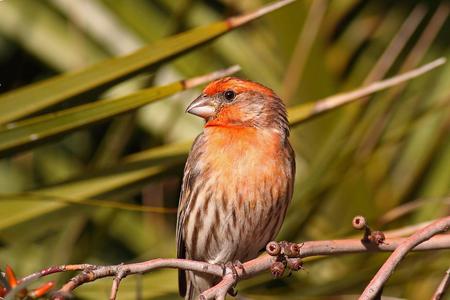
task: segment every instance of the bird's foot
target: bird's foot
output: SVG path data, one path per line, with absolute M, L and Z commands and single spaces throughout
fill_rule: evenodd
M 223 276 L 225 276 L 227 272 L 228 269 L 231 270 L 233 278 L 235 280 L 239 278 L 239 274 L 237 270 L 238 269 L 239 269 L 243 272 L 241 273 L 245 273 L 245 270 L 243 264 L 238 260 L 237 260 L 233 262 L 228 262 L 224 264 L 220 264 L 223 270 Z
M 223 272 L 222 276 L 224 276 L 227 274 L 228 270 L 230 270 L 232 275 L 235 282 L 233 286 L 228 290 L 228 294 L 232 296 L 233 297 L 235 297 L 238 293 L 235 289 L 235 287 L 237 283 L 239 278 L 239 274 L 238 269 L 240 269 L 242 273 L 246 273 L 243 265 L 239 260 L 235 260 L 237 261 L 224 263 L 219 264 L 222 268 Z

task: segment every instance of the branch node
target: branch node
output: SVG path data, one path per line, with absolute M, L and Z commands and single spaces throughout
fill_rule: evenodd
M 303 266 L 303 260 L 302 262 L 301 258 L 290 258 L 292 259 L 288 259 L 287 261 L 289 269 L 293 271 L 298 271 L 304 269 Z
M 374 231 L 368 236 L 369 241 L 377 245 L 384 244 L 385 242 L 385 236 L 383 232 L 379 231 Z
M 272 241 L 267 244 L 266 249 L 267 253 L 277 259 L 272 263 L 271 268 L 271 272 L 274 277 L 281 277 L 284 273 L 287 267 L 291 271 L 298 271 L 303 269 L 303 262 L 300 257 L 301 255 L 300 251 L 303 244 L 293 243 L 285 241 L 278 242 Z
M 384 244 L 385 240 L 385 236 L 383 232 L 381 231 L 374 231 L 369 227 L 365 218 L 366 217 L 360 216 L 355 216 L 352 221 L 352 225 L 354 229 L 360 230 L 364 230 L 364 235 L 361 241 L 364 243 L 372 243 L 376 245 Z
M 110 300 L 115 300 L 117 296 L 118 291 L 121 280 L 127 275 L 127 271 L 126 270 L 121 267 L 123 267 L 123 263 L 116 267 L 116 275 L 113 281 L 112 288 L 111 286 Z
M 276 261 L 272 264 L 271 268 L 271 272 L 273 276 L 273 277 L 277 278 L 281 277 L 284 273 L 285 269 L 285 261 Z
M 274 241 L 270 241 L 266 246 L 266 251 L 269 255 L 273 256 L 277 256 L 279 255 L 281 251 L 281 247 L 279 243 Z
M 361 230 L 366 228 L 367 226 L 367 224 L 366 219 L 362 216 L 355 216 L 352 221 L 352 226 L 353 224 L 354 229 Z
M 299 256 L 300 254 L 300 246 L 296 243 L 287 243 L 284 248 L 283 251 L 285 255 L 289 258 L 295 258 Z
M 237 269 L 238 267 L 242 272 L 242 274 L 245 274 L 245 270 L 242 263 L 239 261 L 237 261 L 233 262 L 229 262 L 225 264 L 221 264 L 223 271 L 222 278 L 230 272 L 226 272 L 229 270 L 233 277 L 233 279 L 237 281 L 239 279 L 239 275 Z

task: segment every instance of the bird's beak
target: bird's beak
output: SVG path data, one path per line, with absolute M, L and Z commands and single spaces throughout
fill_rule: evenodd
M 215 107 L 213 102 L 211 98 L 205 95 L 201 95 L 197 98 L 187 107 L 186 112 L 187 112 L 194 115 L 207 119 L 215 115 Z

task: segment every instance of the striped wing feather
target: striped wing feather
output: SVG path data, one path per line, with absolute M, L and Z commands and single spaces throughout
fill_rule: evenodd
M 177 248 L 177 258 L 184 259 L 186 258 L 186 246 L 185 241 L 183 235 L 183 229 L 186 218 L 187 213 L 188 213 L 187 209 L 189 205 L 191 199 L 192 191 L 192 187 L 194 186 L 195 174 L 193 174 L 193 164 L 195 163 L 195 159 L 197 155 L 194 154 L 198 152 L 199 142 L 202 135 L 201 133 L 194 141 L 191 151 L 186 163 L 184 171 L 183 182 L 180 195 L 177 218 L 176 234 Z M 178 272 L 178 277 L 179 293 L 183 298 L 186 294 L 187 288 L 186 271 L 179 269 Z

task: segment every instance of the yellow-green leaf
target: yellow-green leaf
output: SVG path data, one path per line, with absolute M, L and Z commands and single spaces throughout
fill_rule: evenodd
M 51 137 L 66 133 L 127 112 L 138 108 L 157 100 L 185 89 L 194 87 L 198 85 L 233 73 L 239 70 L 238 66 L 233 67 L 183 81 L 176 82 L 168 85 L 150 88 L 116 99 L 108 101 L 99 101 L 82 105 L 55 113 L 44 115 L 18 122 L 0 132 L 0 154 L 4 154 L 22 147 L 28 147 Z
M 170 171 L 180 165 L 184 160 L 187 152 L 190 146 L 190 142 L 184 144 L 170 145 L 162 146 L 127 159 L 122 163 L 114 167 L 106 169 L 72 181 L 51 187 L 33 191 L 34 194 L 39 195 L 43 197 L 47 196 L 53 198 L 60 196 L 64 198 L 68 196 L 79 201 L 100 196 L 132 186 L 144 181 L 147 183 L 152 179 L 156 178 L 160 175 Z M 3 230 L 54 211 L 68 206 L 68 203 L 53 201 L 46 201 L 42 202 L 31 199 L 27 200 L 24 196 L 12 195 L 2 195 L 0 198 L 0 230 Z M 19 201 L 16 197 L 22 197 Z
M 23 117 L 64 100 L 131 75 L 151 66 L 165 61 L 219 36 L 273 10 L 292 2 L 292 0 L 283 0 L 268 5 L 254 12 L 190 30 L 167 38 L 142 48 L 126 56 L 109 59 L 81 70 L 64 74 L 12 91 L 0 96 L 0 125 Z

